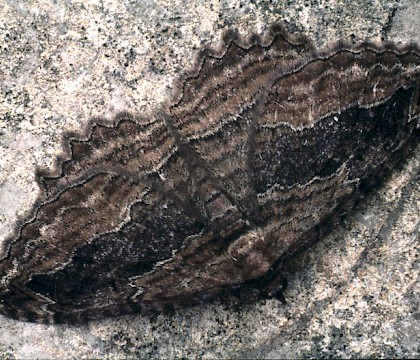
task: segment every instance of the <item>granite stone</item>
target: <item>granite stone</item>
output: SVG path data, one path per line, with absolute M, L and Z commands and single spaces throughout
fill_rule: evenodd
M 324 2 L 289 1 L 280 4 L 263 2 L 243 2 L 157 1 L 146 5 L 134 1 L 78 2 L 29 1 L 8 3 L 1 10 L 0 35 L 3 40 L 0 49 L 1 98 L 0 105 L 0 236 L 7 238 L 17 218 L 25 214 L 37 196 L 37 187 L 34 181 L 35 167 L 51 167 L 60 150 L 61 136 L 65 131 L 80 131 L 91 116 L 113 116 L 122 110 L 151 113 L 156 105 L 171 95 L 175 80 L 181 71 L 192 66 L 197 52 L 203 45 L 217 44 L 226 28 L 237 28 L 243 34 L 262 32 L 272 23 L 283 22 L 288 30 L 305 33 L 319 47 L 341 40 L 357 43 L 363 39 L 418 43 L 418 6 L 417 2 L 378 1 L 373 3 L 340 1 Z M 208 304 L 177 311 L 172 315 L 130 316 L 91 322 L 80 326 L 31 324 L 0 317 L 0 356 L 7 358 L 51 358 L 202 357 L 206 358 L 309 357 L 419 357 L 418 297 L 419 213 L 419 178 L 420 155 L 418 151 L 404 162 L 382 185 L 363 200 L 330 235 L 293 259 L 287 275 L 288 286 L 285 292 L 286 306 L 275 299 L 229 307 L 222 303 Z

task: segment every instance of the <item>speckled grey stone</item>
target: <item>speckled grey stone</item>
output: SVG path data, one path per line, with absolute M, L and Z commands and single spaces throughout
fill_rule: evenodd
M 0 13 L 0 237 L 4 238 L 18 217 L 27 210 L 36 196 L 36 186 L 33 181 L 35 166 L 49 166 L 60 151 L 60 136 L 64 130 L 78 130 L 93 115 L 111 116 L 122 109 L 146 113 L 171 93 L 173 81 L 178 74 L 193 63 L 195 54 L 202 45 L 217 44 L 224 29 L 235 26 L 243 33 L 263 32 L 270 23 L 282 21 L 290 31 L 304 32 L 319 46 L 343 39 L 356 42 L 364 38 L 419 42 L 418 19 L 420 15 L 417 1 L 372 1 L 342 1 L 325 2 L 291 1 L 268 5 L 265 1 L 241 1 L 157 1 L 146 4 L 135 1 L 80 2 L 16 1 L 4 4 Z M 79 327 L 59 325 L 34 325 L 0 317 L 0 356 L 14 358 L 88 358 L 165 357 L 246 358 L 265 357 L 419 357 L 419 281 L 418 277 L 419 183 L 420 155 L 418 150 L 415 156 L 358 206 L 331 235 L 294 259 L 288 276 L 289 286 L 285 294 L 287 306 L 272 300 L 230 309 L 218 303 L 180 311 L 170 316 L 160 315 L 155 317 L 133 316 L 94 322 Z

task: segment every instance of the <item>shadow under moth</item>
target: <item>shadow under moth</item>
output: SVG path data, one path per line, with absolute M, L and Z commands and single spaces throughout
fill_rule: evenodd
M 0 258 L 0 313 L 21 320 L 41 322 L 77 322 L 136 312 L 150 312 L 192 305 L 244 288 L 257 289 L 263 295 L 281 297 L 282 288 L 279 280 L 285 260 L 323 236 L 332 228 L 339 215 L 350 210 L 364 192 L 417 145 L 420 113 L 420 49 L 414 45 L 399 46 L 389 43 L 365 43 L 355 46 L 340 43 L 326 49 L 315 49 L 305 37 L 288 34 L 279 26 L 273 26 L 267 35 L 243 39 L 234 31 L 226 32 L 221 50 L 206 49 L 200 55 L 195 69 L 179 78 L 178 93 L 149 118 L 121 113 L 112 125 L 93 118 L 82 135 L 66 134 L 64 143 L 65 155 L 57 161 L 55 169 L 36 173 L 41 193 L 29 215 L 19 223 L 13 235 L 7 239 Z

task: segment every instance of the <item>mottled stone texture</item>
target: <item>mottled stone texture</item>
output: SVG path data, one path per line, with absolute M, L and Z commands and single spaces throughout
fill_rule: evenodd
M 155 113 L 154 104 L 167 96 L 166 87 L 184 68 L 189 68 L 202 44 L 215 44 L 226 28 L 240 28 L 241 34 L 258 32 L 267 35 L 267 24 L 285 20 L 288 30 L 307 34 L 319 45 L 330 45 L 338 39 L 359 44 L 362 39 L 386 39 L 406 43 L 410 39 L 418 43 L 418 15 L 409 1 L 348 2 L 339 0 L 325 3 L 299 1 L 274 3 L 260 2 L 191 2 L 180 4 L 175 0 L 168 3 L 114 2 L 101 3 L 20 2 L 7 3 L 1 10 L 0 33 L 4 41 L 0 51 L 1 100 L 0 105 L 0 239 L 10 235 L 11 225 L 18 216 L 22 218 L 38 194 L 32 181 L 35 167 L 50 165 L 61 145 L 62 131 L 83 128 L 91 116 L 100 115 L 112 118 L 116 112 L 127 109 L 134 113 Z M 286 305 L 273 300 L 245 305 L 248 295 L 239 299 L 235 308 L 225 308 L 225 302 L 176 311 L 170 315 L 118 317 L 112 320 L 94 321 L 82 326 L 46 326 L 14 321 L 0 316 L 0 355 L 8 357 L 30 358 L 107 357 L 240 357 L 418 357 L 418 270 L 416 264 L 419 252 L 418 232 L 419 164 L 418 151 L 413 159 L 402 163 L 387 182 L 362 200 L 357 208 L 343 216 L 331 235 L 292 259 L 282 269 L 289 283 L 285 293 Z M 224 179 L 229 192 L 245 199 L 253 198 L 229 179 Z M 231 151 L 221 142 L 221 149 L 197 149 L 203 157 L 222 151 Z M 235 137 L 248 129 L 229 125 Z M 140 121 L 144 130 L 151 116 L 144 116 Z M 254 204 L 246 202 L 239 210 L 255 208 Z M 92 253 L 87 246 L 83 254 L 88 258 Z M 232 166 L 232 176 L 236 178 L 236 162 Z M 122 251 L 119 255 L 127 260 L 128 253 Z M 243 154 L 238 149 L 235 160 Z M 106 247 L 101 253 L 106 261 Z M 113 271 L 104 266 L 101 272 Z M 98 269 L 98 262 L 91 267 Z

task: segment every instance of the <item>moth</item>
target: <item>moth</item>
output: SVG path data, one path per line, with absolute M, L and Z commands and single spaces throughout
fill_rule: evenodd
M 194 70 L 180 77 L 176 94 L 150 117 L 121 113 L 112 124 L 94 118 L 82 135 L 66 134 L 64 142 L 65 156 L 58 159 L 56 168 L 36 173 L 41 193 L 29 215 L 20 221 L 13 235 L 7 240 L 0 259 L 0 313 L 17 319 L 39 322 L 77 322 L 136 312 L 151 312 L 191 305 L 245 288 L 255 289 L 266 296 L 281 296 L 282 286 L 279 280 L 286 260 L 329 232 L 341 214 L 348 212 L 363 194 L 385 174 L 385 169 L 401 161 L 419 142 L 417 130 L 420 116 L 420 49 L 414 45 L 399 46 L 389 43 L 363 43 L 356 46 L 340 43 L 325 49 L 315 49 L 306 37 L 288 34 L 281 26 L 273 26 L 267 35 L 243 39 L 234 31 L 226 32 L 221 50 L 207 49 L 201 53 Z

